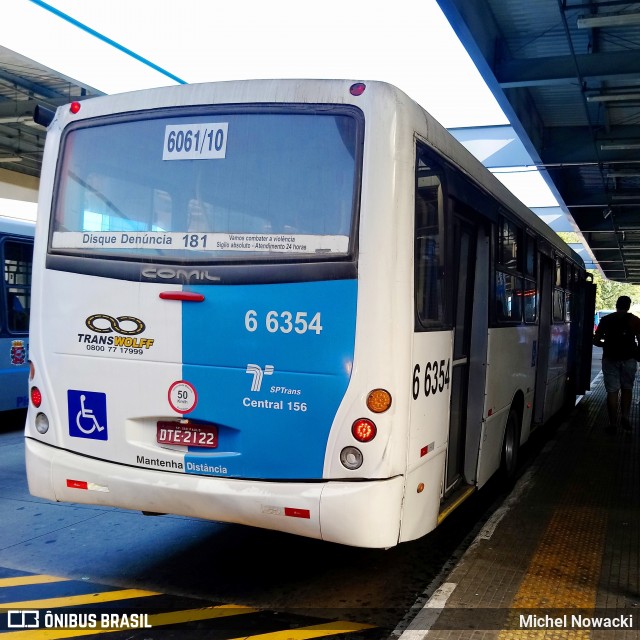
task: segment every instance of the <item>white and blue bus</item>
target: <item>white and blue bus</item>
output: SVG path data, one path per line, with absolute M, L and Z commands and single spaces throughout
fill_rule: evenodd
M 29 221 L 4 217 L 0 217 L 0 262 L 3 272 L 2 288 L 0 292 L 0 411 L 28 408 L 28 378 L 29 374 L 28 355 L 28 340 L 33 249 L 33 243 L 35 224 Z
M 384 548 L 425 535 L 459 502 L 500 470 L 513 477 L 519 447 L 534 429 L 572 401 L 588 382 L 593 309 L 584 314 L 592 292 L 581 259 L 507 190 L 415 102 L 394 87 L 378 82 L 290 80 L 227 82 L 156 89 L 92 99 L 59 108 L 49 126 L 41 180 L 34 266 L 30 398 L 26 432 L 26 457 L 30 492 L 50 500 L 106 505 L 155 513 L 169 513 L 266 528 L 354 546 Z

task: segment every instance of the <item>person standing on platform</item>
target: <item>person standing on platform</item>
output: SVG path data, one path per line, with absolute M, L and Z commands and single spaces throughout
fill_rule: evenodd
M 620 411 L 620 424 L 625 431 L 631 431 L 630 416 L 633 390 L 637 367 L 636 355 L 638 342 L 640 338 L 640 318 L 630 313 L 631 299 L 627 296 L 620 296 L 616 303 L 616 311 L 602 318 L 596 330 L 593 341 L 594 345 L 603 348 L 602 365 L 604 384 L 607 395 L 607 408 L 609 424 L 606 430 L 610 433 L 615 433 L 618 423 L 618 407 Z

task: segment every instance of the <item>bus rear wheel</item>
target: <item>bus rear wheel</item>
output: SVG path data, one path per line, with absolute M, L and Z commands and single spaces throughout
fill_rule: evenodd
M 501 459 L 501 473 L 505 481 L 510 484 L 514 482 L 518 466 L 520 433 L 520 415 L 516 409 L 512 407 L 509 413 L 505 429 Z

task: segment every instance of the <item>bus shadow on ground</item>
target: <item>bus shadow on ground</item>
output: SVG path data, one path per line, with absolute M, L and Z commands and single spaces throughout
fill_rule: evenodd
M 27 409 L 14 409 L 16 410 L 11 410 L 0 412 L 0 433 L 8 433 L 13 431 L 22 432 L 26 421 Z

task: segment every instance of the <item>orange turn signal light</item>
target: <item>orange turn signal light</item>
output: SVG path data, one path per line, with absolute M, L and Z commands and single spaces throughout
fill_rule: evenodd
M 386 411 L 390 408 L 392 401 L 391 394 L 384 389 L 377 388 L 373 390 L 368 394 L 366 402 L 367 408 L 374 413 L 382 413 Z

